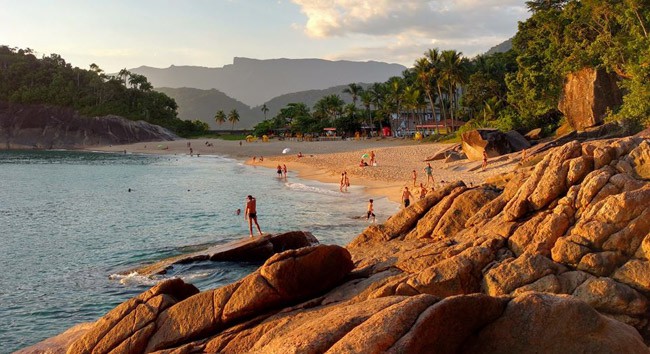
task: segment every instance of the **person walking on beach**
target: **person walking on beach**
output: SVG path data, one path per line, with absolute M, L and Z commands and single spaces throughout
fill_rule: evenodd
M 412 171 L 413 187 L 416 187 L 417 175 L 417 173 L 415 169 Z
M 278 164 L 277 166 L 277 170 L 278 178 L 280 178 L 281 180 L 282 176 L 282 166 Z
M 409 190 L 408 187 L 404 187 L 404 190 L 402 194 L 402 199 L 404 207 L 405 208 L 407 208 L 410 204 L 410 199 L 414 197 L 413 196 Z
M 343 189 L 345 185 L 345 172 L 343 172 L 342 174 L 341 172 L 340 187 L 340 192 L 343 192 Z
M 346 171 L 344 173 L 344 188 L 345 192 L 347 192 L 350 185 L 350 181 Z
M 287 168 L 286 164 L 283 164 L 282 170 L 283 172 L 284 178 L 286 181 L 287 175 Z
M 484 149 L 483 153 L 483 157 L 482 170 L 485 171 L 487 167 L 487 162 L 488 158 L 487 153 Z
M 371 151 L 370 154 L 370 160 L 369 164 L 370 166 L 374 166 L 376 161 L 375 160 L 375 155 L 374 151 Z
M 369 220 L 370 216 L 374 217 L 373 218 L 373 224 L 376 220 L 376 218 L 374 212 L 373 199 L 369 199 L 368 207 L 367 212 L 367 216 L 366 220 Z
M 254 222 L 261 237 L 262 233 L 260 227 L 257 220 L 256 203 L 256 199 L 252 196 L 248 194 L 245 210 L 245 219 L 248 219 L 250 237 L 253 237 L 252 224 Z
M 433 169 L 430 163 L 427 163 L 427 165 L 424 169 L 425 173 L 426 173 L 427 179 L 426 185 L 428 186 L 429 184 L 429 180 L 430 180 L 433 186 L 434 180 L 432 173 Z
M 419 199 L 423 199 L 426 195 L 428 193 L 428 189 L 422 184 L 424 183 L 420 183 L 420 194 Z

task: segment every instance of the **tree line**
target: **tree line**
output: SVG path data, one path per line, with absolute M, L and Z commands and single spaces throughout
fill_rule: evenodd
M 650 7 L 647 0 L 536 0 L 525 2 L 532 15 L 528 20 L 519 23 L 518 31 L 512 40 L 513 48 L 507 52 L 467 58 L 459 51 L 431 49 L 415 60 L 413 66 L 397 77 L 392 77 L 385 82 L 366 85 L 352 83 L 341 93 L 351 95 L 352 103 L 346 105 L 339 95 L 325 96 L 311 108 L 302 103 L 292 103 L 281 109 L 277 115 L 258 124 L 254 130 L 257 135 L 271 131 L 287 129 L 295 133 L 321 133 L 325 127 L 335 126 L 337 130 L 350 133 L 363 127 L 382 128 L 387 125 L 393 128 L 413 130 L 408 123 L 425 124 L 438 121 L 443 131 L 451 131 L 463 121 L 462 131 L 483 127 L 497 128 L 505 131 L 515 129 L 522 131 L 540 127 L 548 134 L 564 121 L 557 107 L 566 77 L 569 73 L 585 68 L 602 69 L 615 74 L 624 93 L 623 105 L 612 109 L 607 119 L 621 122 L 635 130 L 650 124 L 650 40 L 647 35 L 650 22 Z
M 169 129 L 182 136 L 189 136 L 204 133 L 209 128 L 206 123 L 199 121 L 185 121 L 177 118 L 177 104 L 173 99 L 162 93 L 154 91 L 146 77 L 123 69 L 117 75 L 108 75 L 95 64 L 91 64 L 88 70 L 73 67 L 57 54 L 37 58 L 30 48 L 23 49 L 0 46 L 0 100 L 8 102 L 27 104 L 46 104 L 72 108 L 84 115 L 91 116 L 117 115 L 134 120 L 143 120 Z

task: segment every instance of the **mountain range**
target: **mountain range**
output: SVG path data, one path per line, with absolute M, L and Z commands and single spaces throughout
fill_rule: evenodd
M 342 93 L 344 87 L 351 83 L 366 83 L 383 82 L 393 76 L 400 76 L 406 68 L 402 65 L 377 62 L 330 61 L 319 59 L 275 59 L 263 60 L 235 57 L 233 64 L 218 68 L 212 68 L 192 66 L 171 66 L 167 68 L 157 68 L 142 66 L 128 71 L 146 76 L 155 88 L 175 99 L 179 107 L 178 113 L 181 119 L 206 121 L 212 129 L 219 129 L 214 120 L 214 115 L 219 109 L 227 113 L 236 108 L 241 117 L 236 128 L 251 128 L 265 118 L 260 106 L 266 104 L 269 109 L 266 117 L 272 117 L 288 103 L 303 102 L 310 107 L 323 96 L 331 94 L 339 94 L 344 101 L 351 102 L 350 98 Z

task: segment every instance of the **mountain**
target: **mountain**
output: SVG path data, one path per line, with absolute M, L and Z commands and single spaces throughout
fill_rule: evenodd
M 351 95 L 343 93 L 343 90 L 349 86 L 346 84 L 318 90 L 310 90 L 286 94 L 274 98 L 265 103 L 268 109 L 267 118 L 274 117 L 279 111 L 290 103 L 303 103 L 312 110 L 316 102 L 325 96 L 337 94 L 346 103 L 352 103 Z M 253 111 L 261 111 L 261 105 L 253 108 Z M 358 84 L 366 89 L 370 84 Z M 359 101 L 358 101 L 356 106 L 361 107 Z
M 261 111 L 257 112 L 253 111 L 249 106 L 215 89 L 205 90 L 185 87 L 179 88 L 159 87 L 156 91 L 162 92 L 175 100 L 178 105 L 178 118 L 185 120 L 200 120 L 208 123 L 211 129 L 229 129 L 231 124 L 226 122 L 222 127 L 215 122 L 214 117 L 217 111 L 222 110 L 227 115 L 231 110 L 236 109 L 240 115 L 240 121 L 234 126 L 239 129 L 246 128 L 252 128 L 263 119 L 263 115 Z
M 218 126 L 213 117 L 218 110 L 222 110 L 227 114 L 234 108 L 241 114 L 240 122 L 234 127 L 248 129 L 252 128 L 264 119 L 264 115 L 261 109 L 262 105 L 251 108 L 245 104 L 215 89 L 205 90 L 185 87 L 181 88 L 160 87 L 155 89 L 173 98 L 178 105 L 178 118 L 185 120 L 200 120 L 209 124 L 212 129 L 226 129 L 228 126 Z M 304 103 L 311 109 L 318 100 L 325 96 L 336 94 L 347 103 L 352 103 L 351 95 L 343 93 L 348 84 L 317 90 L 310 90 L 284 94 L 265 102 L 268 109 L 267 118 L 274 117 L 279 111 L 290 103 Z M 367 88 L 369 84 L 360 83 L 360 87 Z M 361 107 L 360 101 L 356 104 Z
M 489 55 L 497 53 L 504 53 L 512 49 L 512 38 L 509 39 L 489 49 L 485 54 L 485 55 Z
M 154 87 L 162 87 L 177 88 L 188 87 L 207 90 L 215 89 L 250 106 L 260 105 L 280 95 L 309 90 L 325 89 L 354 82 L 383 82 L 392 76 L 399 76 L 406 67 L 398 64 L 391 64 L 372 61 L 364 62 L 342 61 L 331 61 L 319 59 L 275 59 L 263 60 L 235 57 L 233 64 L 218 68 L 212 68 L 192 66 L 171 66 L 167 68 L 157 68 L 142 66 L 129 71 L 146 76 Z

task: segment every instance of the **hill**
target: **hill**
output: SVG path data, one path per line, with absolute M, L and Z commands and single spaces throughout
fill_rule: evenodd
M 401 65 L 376 62 L 331 61 L 319 59 L 279 59 L 261 60 L 235 57 L 232 65 L 216 68 L 189 66 L 171 66 L 167 68 L 157 68 L 142 66 L 128 71 L 146 76 L 154 87 L 162 87 L 177 88 L 188 87 L 206 90 L 215 89 L 250 106 L 260 105 L 280 95 L 309 90 L 325 89 L 339 85 L 346 85 L 353 82 L 383 82 L 392 76 L 398 76 L 407 68 Z
M 504 53 L 512 49 L 512 38 L 509 39 L 489 49 L 485 54 L 485 55 L 489 55 L 497 53 Z
M 225 123 L 229 126 L 218 126 L 214 119 L 216 112 L 220 110 L 227 114 L 235 108 L 240 114 L 240 122 L 235 125 L 236 128 L 241 129 L 251 128 L 263 119 L 263 115 L 261 111 L 257 112 L 253 110 L 245 104 L 215 89 L 205 90 L 185 87 L 181 88 L 160 87 L 155 89 L 174 99 L 178 105 L 178 115 L 180 119 L 187 120 L 200 120 L 208 123 L 211 129 L 227 129 L 231 124 Z

